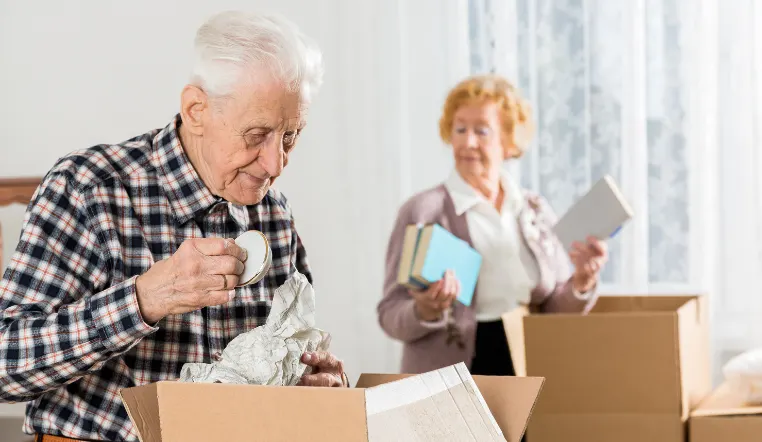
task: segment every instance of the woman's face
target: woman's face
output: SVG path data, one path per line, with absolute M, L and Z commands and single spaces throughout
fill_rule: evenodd
M 508 153 L 513 149 L 512 144 L 508 143 L 506 135 L 502 128 L 501 112 L 496 103 L 487 101 L 465 104 L 459 107 L 454 115 L 451 139 L 456 169 L 465 180 L 470 179 L 489 178 L 497 175 L 501 167 L 501 163 L 508 157 Z

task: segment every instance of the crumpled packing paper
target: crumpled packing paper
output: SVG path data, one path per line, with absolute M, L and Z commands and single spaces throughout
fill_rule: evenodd
M 745 352 L 730 359 L 722 368 L 722 372 L 728 386 L 732 389 L 749 405 L 757 406 L 762 405 L 762 348 L 757 348 Z
M 330 335 L 315 327 L 315 300 L 313 288 L 304 275 L 297 272 L 284 285 L 275 290 L 271 310 L 265 324 L 238 336 L 231 341 L 222 353 L 221 359 L 212 363 L 185 363 L 181 370 L 180 380 L 184 382 L 228 383 L 285 386 L 295 386 L 304 374 L 309 374 L 311 368 L 300 361 L 301 356 L 306 352 L 327 350 L 330 343 Z

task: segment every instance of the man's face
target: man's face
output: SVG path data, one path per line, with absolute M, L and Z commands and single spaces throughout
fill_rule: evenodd
M 307 106 L 299 92 L 290 92 L 278 82 L 273 80 L 242 88 L 230 98 L 218 99 L 211 103 L 202 116 L 203 134 L 199 151 L 199 167 L 207 185 L 213 193 L 235 204 L 244 205 L 256 204 L 263 199 L 269 188 L 288 163 L 288 158 L 295 145 L 299 135 L 306 123 Z

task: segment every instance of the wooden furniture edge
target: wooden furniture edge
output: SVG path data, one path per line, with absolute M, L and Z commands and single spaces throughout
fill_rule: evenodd
M 18 178 L 4 178 L 0 179 L 0 207 L 8 206 L 12 204 L 20 204 L 26 206 L 29 202 L 34 194 L 42 179 L 41 177 L 22 177 Z M 3 246 L 2 227 L 0 224 L 0 272 L 4 269 L 3 260 Z
M 27 205 L 40 183 L 42 179 L 41 177 L 25 177 L 23 178 L 4 178 L 0 179 L 0 207 L 15 204 Z

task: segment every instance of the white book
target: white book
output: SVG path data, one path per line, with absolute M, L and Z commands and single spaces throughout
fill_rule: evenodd
M 584 242 L 589 235 L 601 240 L 605 240 L 615 235 L 623 225 L 633 217 L 633 211 L 611 176 L 605 175 L 592 186 L 589 191 L 572 206 L 555 225 L 554 231 L 567 252 L 571 250 L 571 244 L 576 241 Z

